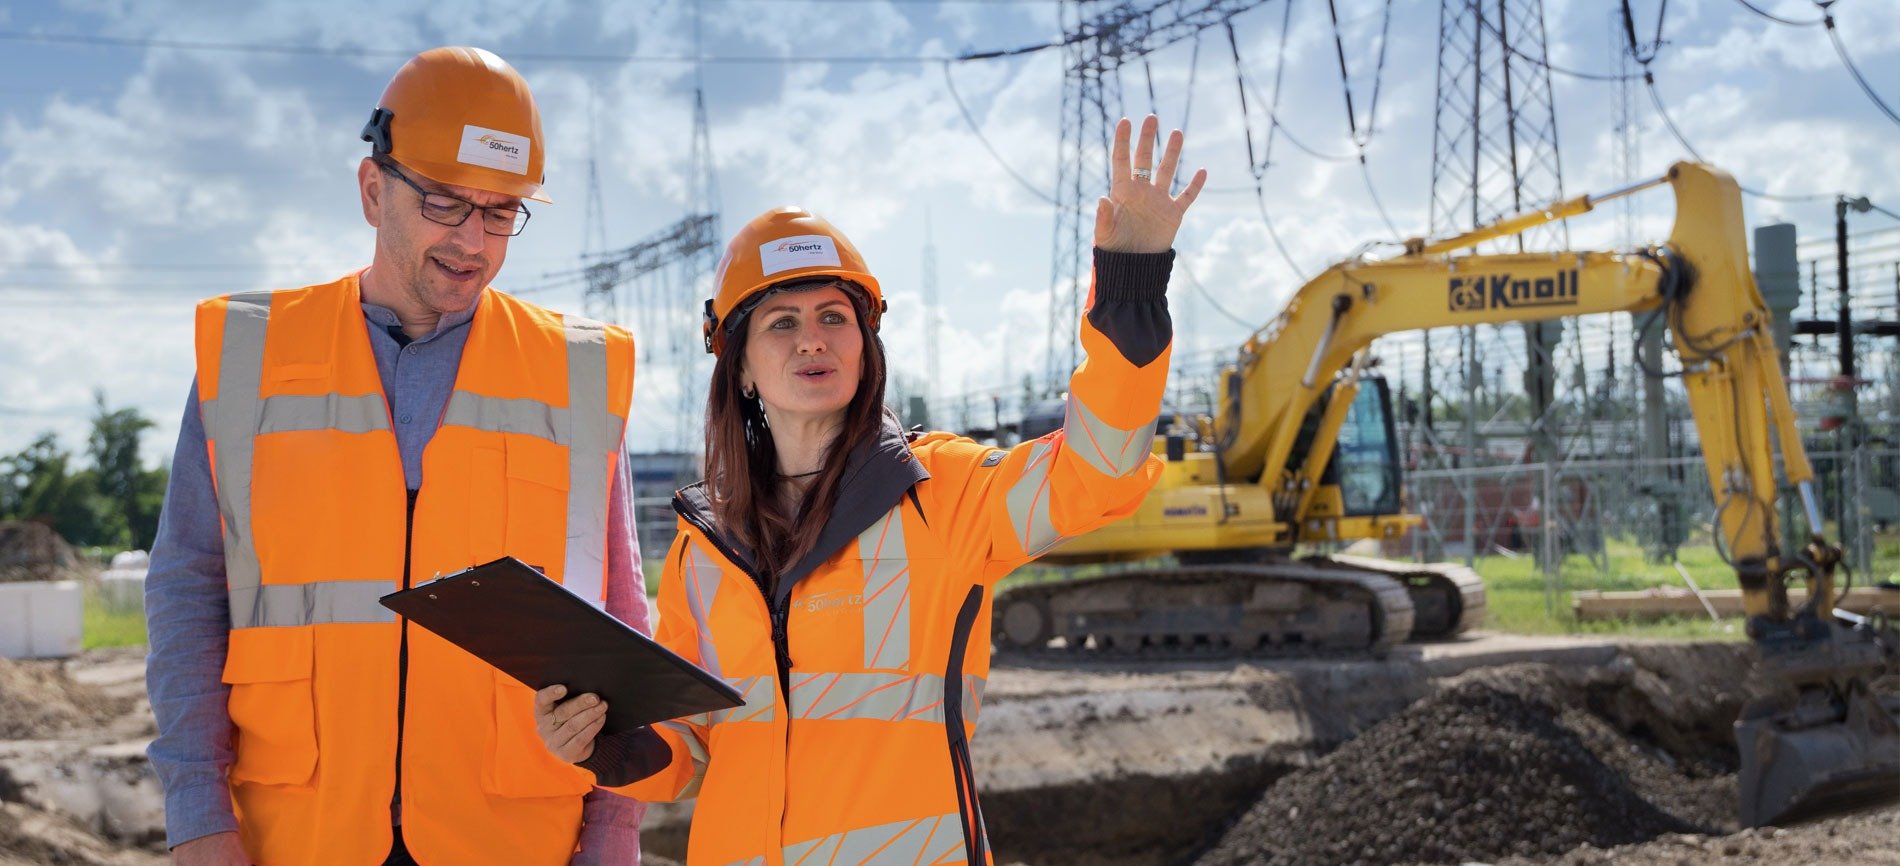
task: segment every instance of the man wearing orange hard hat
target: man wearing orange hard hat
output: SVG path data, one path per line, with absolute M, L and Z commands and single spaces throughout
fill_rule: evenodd
M 147 681 L 160 732 L 148 751 L 166 792 L 168 841 L 176 864 L 496 865 L 637 863 L 638 803 L 594 788 L 591 774 L 549 755 L 537 739 L 529 689 L 379 605 L 381 595 L 480 563 L 512 555 L 637 628 L 647 629 L 647 606 L 630 516 L 630 483 L 620 458 L 634 375 L 633 339 L 625 330 L 538 307 L 489 286 L 542 193 L 546 144 L 532 94 L 514 68 L 484 49 L 426 50 L 396 72 L 362 133 L 372 148 L 356 172 L 364 218 L 377 232 L 370 266 L 320 286 L 226 294 L 197 307 L 196 376 L 187 403 L 146 590 L 151 649 Z

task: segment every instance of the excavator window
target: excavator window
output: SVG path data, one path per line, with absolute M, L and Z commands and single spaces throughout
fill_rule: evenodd
M 1389 515 L 1400 513 L 1402 478 L 1388 385 L 1382 377 L 1371 376 L 1363 379 L 1341 428 L 1331 463 L 1322 477 L 1323 483 L 1338 484 L 1344 512 L 1347 516 Z

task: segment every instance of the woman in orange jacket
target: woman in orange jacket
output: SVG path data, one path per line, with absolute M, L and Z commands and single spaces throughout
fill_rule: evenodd
M 1087 358 L 1073 374 L 1064 428 L 1004 451 L 944 433 L 907 434 L 883 407 L 886 359 L 877 331 L 884 305 L 879 284 L 849 241 L 825 221 L 797 208 L 774 209 L 751 222 L 733 239 L 719 267 L 717 297 L 706 302 L 705 343 L 717 357 L 708 399 L 705 480 L 675 495 L 680 531 L 664 562 L 657 637 L 664 645 L 732 684 L 746 696 L 744 706 L 600 737 L 606 707 L 594 694 L 565 698 L 561 685 L 536 695 L 538 731 L 553 754 L 594 772 L 598 784 L 647 801 L 697 797 L 688 864 L 937 864 L 990 862 L 968 749 L 981 707 L 989 660 L 989 588 L 1000 578 L 1058 543 L 1132 513 L 1161 471 L 1150 446 L 1168 369 L 1172 331 L 1165 295 L 1176 229 L 1206 180 L 1201 170 L 1178 197 L 1170 194 L 1183 138 L 1176 130 L 1155 165 L 1156 119 L 1144 121 L 1131 164 L 1129 121 L 1115 130 L 1110 194 L 1097 203 L 1094 280 L 1080 335 Z

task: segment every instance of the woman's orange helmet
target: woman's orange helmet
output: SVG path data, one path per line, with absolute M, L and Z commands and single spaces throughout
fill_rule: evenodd
M 761 293 L 786 284 L 818 282 L 815 278 L 833 277 L 857 284 L 866 295 L 869 325 L 875 332 L 886 307 L 879 284 L 850 240 L 825 220 L 801 208 L 790 206 L 773 209 L 752 220 L 733 237 L 716 270 L 716 297 L 706 300 L 703 330 L 707 352 L 717 355 L 728 333 L 744 318 L 746 301 Z
M 389 82 L 361 136 L 372 144 L 372 155 L 384 156 L 434 181 L 544 202 L 550 201 L 543 193 L 545 146 L 539 114 L 527 84 L 516 70 L 492 52 L 470 47 L 445 47 L 426 50 L 408 61 Z

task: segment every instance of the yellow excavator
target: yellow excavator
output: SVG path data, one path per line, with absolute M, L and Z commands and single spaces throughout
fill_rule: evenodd
M 1743 822 L 1750 826 L 1780 822 L 1868 797 L 1900 794 L 1900 727 L 1869 682 L 1900 667 L 1900 640 L 1879 616 L 1867 620 L 1835 609 L 1842 551 L 1827 540 L 1766 309 L 1750 272 L 1739 188 L 1730 175 L 1705 165 L 1679 162 L 1664 176 L 1598 196 L 1583 196 L 1441 240 L 1413 239 L 1394 258 L 1344 260 L 1302 286 L 1275 320 L 1249 338 L 1223 376 L 1219 412 L 1212 418 L 1177 419 L 1154 446 L 1166 457 L 1161 480 L 1132 517 L 1057 547 L 1043 561 L 1064 564 L 1117 564 L 1091 576 L 1019 585 L 997 594 L 993 638 L 1006 650 L 1147 654 L 1194 650 L 1251 654 L 1380 653 L 1409 638 L 1451 636 L 1482 621 L 1482 581 L 1462 566 L 1339 556 L 1295 558 L 1298 545 L 1396 537 L 1421 522 L 1401 509 L 1399 461 L 1385 380 L 1372 374 L 1369 347 L 1377 337 L 1419 329 L 1545 320 L 1622 311 L 1665 323 L 1682 372 L 1716 504 L 1717 546 L 1743 592 L 1748 631 L 1768 672 L 1788 682 L 1792 700 L 1749 708 L 1737 725 Z M 1472 247 L 1590 211 L 1600 203 L 1667 184 L 1675 193 L 1676 219 L 1669 241 L 1638 250 L 1475 254 Z M 1799 551 L 1781 548 L 1774 457 L 1777 451 L 1803 505 L 1810 540 Z M 1787 587 L 1798 579 L 1806 584 L 1806 600 L 1793 605 Z

